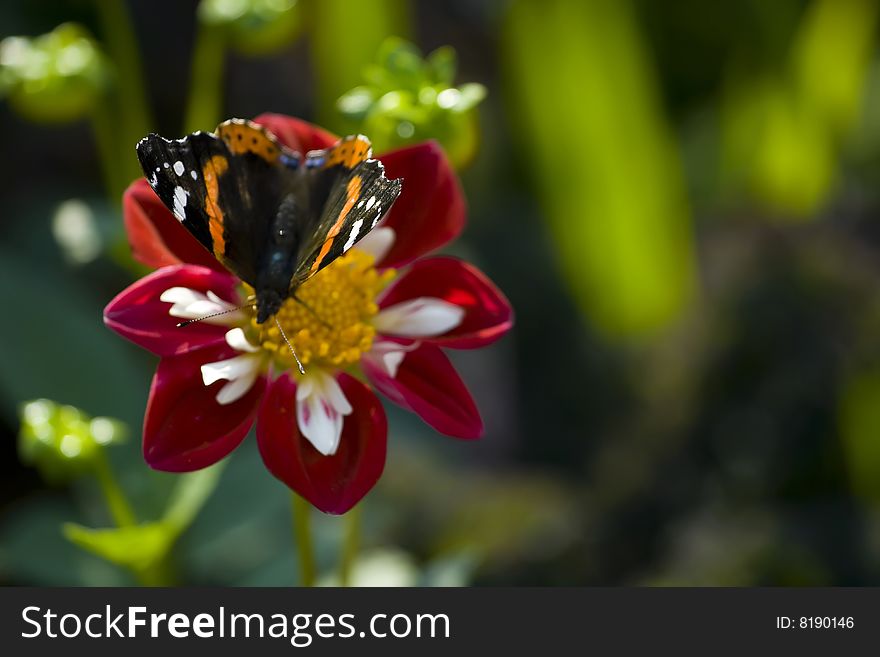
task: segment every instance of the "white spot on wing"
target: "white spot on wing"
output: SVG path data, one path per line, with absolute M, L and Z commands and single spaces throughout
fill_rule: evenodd
M 369 211 L 373 206 L 376 202 L 376 200 L 375 196 L 371 196 L 367 203 L 366 208 Z
M 185 207 L 187 202 L 188 192 L 178 185 L 174 190 L 173 211 L 174 216 L 182 223 L 185 219 Z
M 353 224 L 347 240 L 343 247 L 343 252 L 345 252 L 351 248 L 354 244 L 358 236 L 361 227 L 363 223 L 363 219 L 359 219 L 353 223 Z
M 197 180 L 198 177 L 196 172 L 193 170 L 189 172 L 193 180 Z
M 185 168 L 182 162 L 178 160 L 174 163 L 173 168 L 175 173 L 179 176 L 183 175 Z
M 170 168 L 170 167 L 169 163 L 165 162 L 163 163 L 163 167 L 167 169 Z
M 376 225 L 382 216 L 381 206 L 377 205 L 376 208 L 377 212 L 371 224 L 371 228 L 376 226 Z
M 151 186 L 155 188 L 158 182 L 156 173 L 153 173 L 151 177 L 150 177 L 148 181 Z

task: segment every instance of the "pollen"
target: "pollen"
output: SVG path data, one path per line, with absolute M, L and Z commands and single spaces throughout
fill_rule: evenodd
M 276 315 L 277 319 L 305 368 L 311 365 L 334 369 L 344 369 L 358 362 L 362 354 L 371 347 L 376 333 L 371 321 L 379 310 L 376 300 L 379 294 L 395 276 L 394 270 L 377 271 L 373 256 L 353 248 L 296 289 L 295 297 L 288 298 Z M 250 325 L 263 348 L 272 353 L 277 365 L 294 373 L 297 369 L 294 358 L 273 319 L 259 325 L 253 317 Z

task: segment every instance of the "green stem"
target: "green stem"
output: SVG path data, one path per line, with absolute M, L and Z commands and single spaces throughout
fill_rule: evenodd
M 164 587 L 175 586 L 179 584 L 178 580 L 172 567 L 166 555 L 147 567 L 134 573 L 141 585 L 147 587 Z
M 317 573 L 311 532 L 311 506 L 307 501 L 296 494 L 292 492 L 292 513 L 294 536 L 300 567 L 300 585 L 306 587 L 314 587 Z
M 125 184 L 141 175 L 138 163 L 132 152 L 134 145 L 154 126 L 147 100 L 138 44 L 126 3 L 121 0 L 95 0 L 95 5 L 102 28 L 102 32 L 109 56 L 115 67 L 113 109 L 116 113 L 116 119 L 112 124 L 118 174 Z
M 133 527 L 138 523 L 134 511 L 123 490 L 116 479 L 109 462 L 103 451 L 99 451 L 95 457 L 94 466 L 94 472 L 108 505 L 115 524 L 120 528 Z M 142 586 L 155 587 L 174 586 L 177 582 L 174 570 L 168 558 L 169 554 L 165 553 L 145 568 L 131 568 L 131 572 Z
M 99 451 L 95 459 L 95 474 L 106 500 L 115 523 L 119 527 L 129 527 L 136 525 L 136 518 L 132 508 L 114 475 L 107 459 L 103 452 Z
M 121 203 L 121 197 L 127 182 L 120 177 L 120 171 L 116 147 L 116 138 L 112 118 L 112 114 L 108 105 L 108 98 L 103 98 L 94 108 L 91 119 L 93 133 L 98 151 L 107 194 L 111 201 L 117 204 Z
M 198 130 L 212 131 L 222 118 L 222 86 L 225 57 L 226 40 L 223 31 L 216 26 L 200 22 L 197 32 L 192 60 L 190 90 L 184 122 L 184 132 L 188 133 Z
M 361 525 L 361 517 L 360 504 L 351 509 L 344 517 L 344 535 L 340 558 L 339 576 L 340 580 L 340 585 L 345 587 L 350 586 L 353 567 L 360 547 Z

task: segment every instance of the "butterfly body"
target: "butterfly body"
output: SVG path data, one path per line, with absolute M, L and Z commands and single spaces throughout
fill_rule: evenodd
M 362 135 L 347 137 L 328 149 L 301 154 L 283 147 L 272 134 L 252 122 L 234 119 L 221 123 L 214 133 L 197 132 L 178 140 L 169 140 L 151 133 L 137 144 L 137 154 L 149 184 L 180 223 L 230 271 L 255 289 L 258 323 L 272 317 L 301 284 L 350 248 L 376 225 L 400 193 L 402 181 L 386 179 L 381 162 L 371 158 L 370 142 Z

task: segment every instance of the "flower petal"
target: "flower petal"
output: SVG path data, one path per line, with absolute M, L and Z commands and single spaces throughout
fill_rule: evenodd
M 497 340 L 513 326 L 513 312 L 510 304 L 503 294 L 481 271 L 469 264 L 452 257 L 436 257 L 419 260 L 398 277 L 386 291 L 381 300 L 382 313 L 407 301 L 424 297 L 436 298 L 455 305 L 463 309 L 464 314 L 459 324 L 452 329 L 438 336 L 425 338 L 425 341 L 448 347 L 467 349 L 485 346 Z
M 428 142 L 393 151 L 379 157 L 384 165 L 387 178 L 404 178 L 402 192 L 381 224 L 394 229 L 396 236 L 394 244 L 380 266 L 385 267 L 399 267 L 447 243 L 457 236 L 464 227 L 466 210 L 464 198 L 458 179 L 440 146 L 434 142 Z
M 260 351 L 260 347 L 252 344 L 247 338 L 243 329 L 239 327 L 236 327 L 226 332 L 225 339 L 228 345 L 237 351 L 252 353 L 256 353 Z
M 337 378 L 343 394 L 354 410 L 345 419 L 338 448 L 332 456 L 322 455 L 299 431 L 295 410 L 297 391 L 296 384 L 287 376 L 281 376 L 270 385 L 261 406 L 257 423 L 257 438 L 260 451 L 266 466 L 272 474 L 324 513 L 342 514 L 354 506 L 377 482 L 383 470 L 386 456 L 387 422 L 380 402 L 365 385 L 350 376 L 343 374 Z
M 224 458 L 241 443 L 253 423 L 260 399 L 266 387 L 266 377 L 259 377 L 245 394 L 232 403 L 221 405 L 215 399 L 223 384 L 218 381 L 208 386 L 203 384 L 201 368 L 205 363 L 216 362 L 235 354 L 226 344 L 162 359 L 153 380 L 145 417 L 143 450 L 145 460 L 153 469 L 176 472 L 191 471 L 206 467 Z
M 335 453 L 339 444 L 345 415 L 351 414 L 352 408 L 334 377 L 319 368 L 310 368 L 309 372 L 302 378 L 296 394 L 298 427 L 303 436 L 323 455 L 331 455 Z
M 209 289 L 206 293 L 184 287 L 173 287 L 160 294 L 160 301 L 173 304 L 167 314 L 180 319 L 198 319 L 207 323 L 227 326 L 238 323 L 244 319 L 244 315 L 235 304 L 226 302 Z
M 183 288 L 204 294 L 211 292 L 224 302 L 233 305 L 237 305 L 236 279 L 228 273 L 222 273 L 203 267 L 188 265 L 179 265 L 160 269 L 134 283 L 114 298 L 104 309 L 104 322 L 110 328 L 132 342 L 160 356 L 166 356 L 185 353 L 206 346 L 223 342 L 227 327 L 205 322 L 196 322 L 183 327 L 178 327 L 179 319 L 169 314 L 173 303 L 160 300 L 162 295 L 170 289 Z
M 377 340 L 373 344 L 365 356 L 370 359 L 373 366 L 377 367 L 385 374 L 393 378 L 396 377 L 398 369 L 404 358 L 407 352 L 412 351 L 418 347 L 419 342 L 413 342 L 410 344 L 405 344 L 390 340 Z
M 385 307 L 373 318 L 373 325 L 380 334 L 413 338 L 417 338 L 441 335 L 449 332 L 460 324 L 465 313 L 464 309 L 454 304 L 431 297 L 418 297 Z
M 260 372 L 263 359 L 258 355 L 247 353 L 219 361 L 207 363 L 201 366 L 202 379 L 205 386 L 209 386 L 220 379 L 230 381 L 220 389 L 215 398 L 218 404 L 223 405 L 231 404 L 245 395 L 255 383 Z
M 391 376 L 385 367 L 379 366 L 371 356 L 362 359 L 363 370 L 372 384 L 392 401 L 412 411 L 440 433 L 455 437 L 469 439 L 477 438 L 482 434 L 483 426 L 478 410 L 469 392 L 445 354 L 436 346 L 422 343 L 407 353 L 397 367 L 396 376 Z
M 278 114 L 265 113 L 255 117 L 254 122 L 260 124 L 275 135 L 282 144 L 295 151 L 305 153 L 311 150 L 324 149 L 336 143 L 340 138 L 313 124 L 296 118 Z
M 134 258 L 146 265 L 155 268 L 184 263 L 200 265 L 219 271 L 226 271 L 224 267 L 190 234 L 165 206 L 149 185 L 145 179 L 141 178 L 133 182 L 123 194 L 123 214 L 125 227 Z
M 393 229 L 383 225 L 379 225 L 362 238 L 355 246 L 356 249 L 369 254 L 373 256 L 375 262 L 381 262 L 390 250 L 394 243 L 395 237 L 395 233 Z

